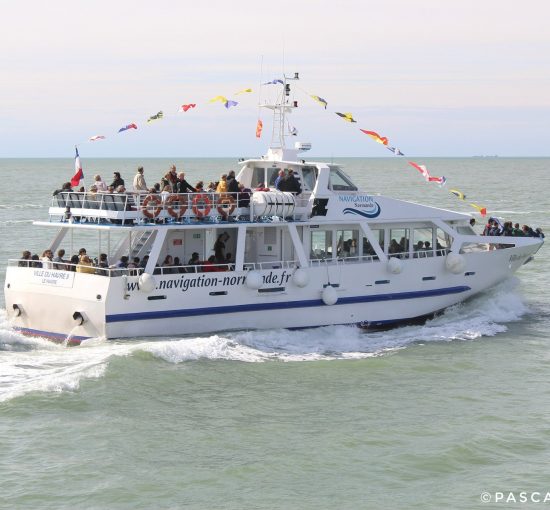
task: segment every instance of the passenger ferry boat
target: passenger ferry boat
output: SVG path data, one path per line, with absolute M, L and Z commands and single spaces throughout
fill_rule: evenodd
M 302 160 L 299 156 L 310 144 L 298 144 L 293 148 L 285 148 L 284 117 L 293 107 L 283 93 L 280 101 L 266 106 L 275 112 L 272 146 L 264 157 L 242 161 L 237 180 L 253 192 L 236 194 L 196 193 L 164 196 L 132 193 L 119 194 L 66 192 L 53 197 L 47 221 L 36 221 L 34 225 L 55 231 L 49 248 L 54 252 L 61 246 L 69 253 L 96 240 L 98 253 L 106 253 L 112 265 L 123 256 L 148 258 L 144 267 L 128 269 L 113 266 L 80 272 L 67 263 L 34 268 L 30 261 L 9 260 L 5 283 L 6 308 L 13 327 L 22 333 L 77 343 L 91 337 L 119 338 L 162 335 L 181 335 L 244 329 L 299 328 L 352 323 L 367 327 L 395 324 L 431 315 L 497 284 L 530 260 L 542 245 L 542 239 L 525 237 L 489 237 L 477 235 L 469 223 L 469 215 L 377 195 L 359 190 L 339 165 Z M 301 194 L 277 191 L 273 185 L 280 170 L 293 170 L 302 187 Z M 219 252 L 231 253 L 227 260 L 204 264 L 185 264 L 196 252 L 202 262 L 212 257 L 217 239 Z M 184 263 L 176 267 L 161 265 L 168 254 Z

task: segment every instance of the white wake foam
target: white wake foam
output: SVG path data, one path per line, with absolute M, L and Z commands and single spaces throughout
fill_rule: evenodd
M 0 402 L 32 392 L 56 392 L 77 390 L 83 379 L 102 377 L 112 356 L 129 356 L 137 352 L 144 352 L 169 363 L 179 363 L 204 359 L 250 362 L 282 361 L 286 362 L 365 358 L 380 355 L 403 348 L 412 343 L 460 340 L 467 341 L 504 332 L 507 328 L 506 323 L 519 320 L 528 310 L 516 288 L 518 280 L 512 279 L 470 301 L 450 308 L 442 315 L 419 326 L 407 326 L 386 331 L 368 332 L 352 326 L 334 326 L 294 331 L 283 330 L 247 331 L 189 338 L 141 339 L 113 342 L 97 339 L 87 340 L 78 347 L 65 347 L 40 339 L 24 337 L 9 328 L 4 311 L 0 311 Z

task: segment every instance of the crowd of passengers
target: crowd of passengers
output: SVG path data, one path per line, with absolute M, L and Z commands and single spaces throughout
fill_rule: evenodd
M 167 173 L 156 183 L 151 188 L 147 185 L 144 175 L 144 168 L 140 165 L 133 180 L 131 191 L 127 189 L 124 180 L 119 172 L 114 172 L 112 181 L 108 186 L 99 174 L 94 176 L 94 182 L 87 191 L 91 193 L 125 194 L 129 193 L 146 194 L 158 194 L 164 197 L 171 193 L 226 193 L 238 198 L 238 207 L 248 207 L 252 190 L 237 181 L 234 171 L 222 174 L 218 182 L 210 181 L 206 187 L 202 179 L 193 186 L 186 180 L 184 172 L 177 172 L 176 166 L 172 165 Z M 293 171 L 294 170 L 280 170 L 274 184 L 275 188 L 280 191 L 286 191 L 298 194 L 302 192 L 300 184 Z M 61 188 L 54 191 L 54 197 L 60 193 L 77 191 L 86 192 L 85 188 L 81 187 L 77 190 L 73 189 L 70 182 L 65 182 Z
M 28 250 L 24 250 L 18 263 L 19 267 L 30 267 L 57 270 L 61 270 L 94 274 L 106 274 L 111 270 L 132 270 L 128 274 L 138 274 L 144 270 L 149 260 L 149 255 L 145 255 L 141 260 L 138 256 L 131 258 L 124 255 L 114 264 L 109 263 L 107 254 L 103 253 L 93 259 L 88 255 L 86 248 L 81 248 L 78 253 L 67 259 L 65 249 L 59 249 L 55 258 L 51 249 L 45 250 L 40 258 L 37 254 L 32 255 Z M 234 270 L 234 261 L 231 253 L 226 253 L 226 244 L 230 237 L 226 231 L 218 236 L 213 248 L 214 253 L 207 260 L 201 261 L 198 253 L 194 251 L 185 266 L 179 258 L 167 254 L 162 264 L 155 267 L 154 274 L 165 274 L 211 272 Z
M 490 217 L 483 231 L 483 235 L 490 236 L 501 236 L 524 237 L 532 237 L 545 238 L 544 234 L 541 228 L 534 229 L 527 225 L 523 225 L 520 229 L 520 224 L 518 223 L 513 224 L 513 221 L 507 221 L 501 224 L 498 219 Z

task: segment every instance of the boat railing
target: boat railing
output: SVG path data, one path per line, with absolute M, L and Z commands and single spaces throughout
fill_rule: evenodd
M 295 260 L 288 260 L 284 261 L 280 261 L 258 262 L 244 262 L 244 270 L 256 270 L 279 269 L 293 269 L 299 267 L 299 262 Z
M 103 223 L 107 222 L 124 225 L 145 224 L 188 223 L 196 221 L 205 222 L 236 221 L 294 221 L 307 219 L 308 198 L 286 193 L 269 192 L 269 200 L 260 200 L 255 202 L 254 195 L 258 191 L 250 193 L 246 192 L 232 193 L 139 193 L 135 192 L 115 193 L 89 192 L 61 192 L 52 197 L 49 213 L 50 221 L 76 223 Z

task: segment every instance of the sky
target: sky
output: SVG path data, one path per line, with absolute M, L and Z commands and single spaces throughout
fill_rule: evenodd
M 292 84 L 292 97 L 299 105 L 288 121 L 299 130 L 298 140 L 313 143 L 312 154 L 340 157 L 378 157 L 392 154 L 360 132 L 359 128 L 376 131 L 408 155 L 433 156 L 550 156 L 550 3 L 546 0 L 418 0 L 262 1 L 245 0 L 196 2 L 163 0 L 26 1 L 0 0 L 3 23 L 0 32 L 0 157 L 72 157 L 77 143 L 82 157 L 198 157 L 255 156 L 265 153 L 271 134 L 271 116 L 257 105 L 274 92 L 273 86 L 259 87 L 261 82 L 300 72 L 300 80 Z M 227 111 L 221 103 L 208 104 L 208 100 L 220 94 L 239 101 L 238 106 Z M 161 110 L 166 114 L 163 120 L 147 125 L 145 119 Z M 179 105 L 194 102 L 198 107 L 184 114 L 176 114 Z M 346 123 L 334 113 L 351 112 L 358 123 Z M 119 128 L 134 121 L 139 130 L 116 134 Z M 261 140 L 254 137 L 258 117 L 265 123 Z M 329 102 L 326 110 L 309 96 L 318 94 Z M 232 97 L 235 92 L 249 87 L 255 92 Z M 106 135 L 105 141 L 87 142 L 93 135 Z

